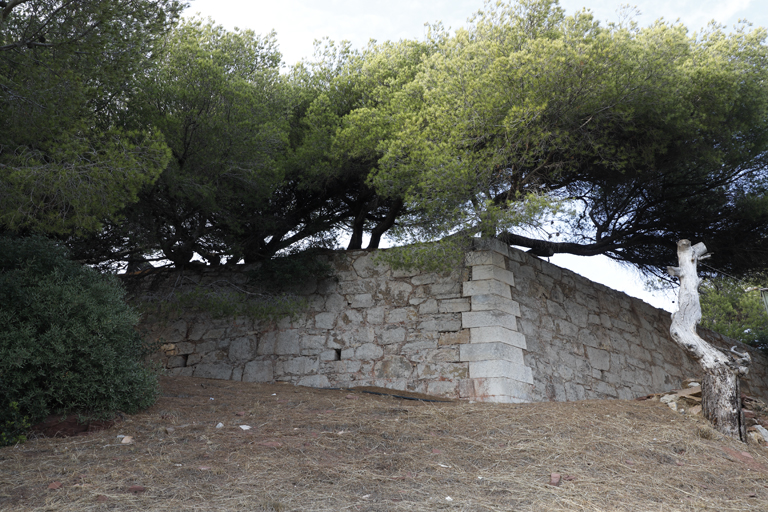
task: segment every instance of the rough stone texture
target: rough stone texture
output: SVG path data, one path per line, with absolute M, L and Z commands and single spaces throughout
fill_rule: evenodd
M 271 322 L 242 318 L 215 319 L 192 312 L 170 323 L 147 315 L 140 326 L 149 339 L 163 343 L 158 357 L 169 374 L 253 382 L 284 382 L 317 387 L 377 386 L 472 400 L 496 402 L 565 401 L 600 398 L 625 399 L 678 388 L 684 378 L 699 378 L 700 370 L 669 338 L 670 314 L 499 242 L 480 243 L 466 257 L 467 268 L 448 275 L 395 270 L 376 263 L 373 253 L 365 251 L 339 252 L 327 257 L 336 276 L 302 284 L 297 291 L 307 299 L 307 308 L 298 316 Z M 768 361 L 760 353 L 708 330 L 700 334 L 721 349 L 736 345 L 751 352 L 754 363 L 749 376 L 741 382 L 743 392 L 768 399 Z M 245 269 L 204 269 L 190 278 L 203 284 L 225 279 L 242 283 Z M 168 294 L 180 276 L 169 271 L 139 290 Z
M 242 318 L 216 319 L 191 314 L 169 323 L 149 317 L 143 320 L 142 329 L 152 338 L 163 342 L 161 358 L 170 374 L 260 382 L 286 382 L 315 387 L 377 386 L 458 397 L 459 380 L 467 378 L 469 363 L 460 359 L 457 345 L 470 342 L 469 330 L 462 328 L 462 314 L 471 311 L 470 300 L 462 295 L 462 285 L 468 272 L 458 272 L 448 275 L 395 271 L 376 263 L 370 251 L 334 253 L 328 260 L 335 272 L 336 277 L 302 285 L 300 292 L 307 298 L 308 308 L 296 317 L 272 322 L 260 322 Z M 194 278 L 203 283 L 212 282 L 239 271 L 206 269 Z M 177 281 L 177 275 L 169 272 L 159 287 L 171 288 Z M 508 281 L 513 277 L 505 270 L 498 274 Z
M 523 252 L 510 249 L 510 258 L 506 260 L 507 268 L 515 277 L 515 287 L 511 288 L 513 300 L 519 303 L 521 312 L 520 329 L 526 340 L 525 363 L 532 370 L 534 383 L 530 396 L 533 401 L 554 401 L 607 398 L 631 399 L 638 396 L 680 388 L 685 378 L 699 378 L 702 370 L 669 338 L 670 312 L 654 308 L 641 300 L 609 288 Z M 747 378 L 742 380 L 743 392 L 768 399 L 768 387 L 765 382 L 768 360 L 757 351 L 705 329 L 700 329 L 700 335 L 724 351 L 735 344 L 752 354 L 754 365 Z

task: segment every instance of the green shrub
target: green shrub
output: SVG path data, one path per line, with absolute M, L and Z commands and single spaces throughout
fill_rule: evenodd
M 0 410 L 0 446 L 4 446 L 26 441 L 25 432 L 30 428 L 31 424 L 28 417 L 23 415 L 19 410 L 19 406 L 17 402 L 12 402 Z
M 143 364 L 144 348 L 140 337 L 135 328 L 139 316 L 124 302 L 124 291 L 115 276 L 105 275 L 67 259 L 66 250 L 41 237 L 20 238 L 0 237 L 0 376 L 0 410 L 10 409 L 10 404 L 16 402 L 21 416 L 28 416 L 33 424 L 52 413 L 85 412 L 96 418 L 109 418 L 116 412 L 134 413 L 153 404 L 157 395 L 157 382 L 155 374 Z

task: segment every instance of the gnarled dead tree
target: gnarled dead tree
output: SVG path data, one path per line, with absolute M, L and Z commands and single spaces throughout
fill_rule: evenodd
M 669 274 L 678 277 L 680 281 L 679 302 L 679 310 L 673 314 L 670 330 L 671 337 L 699 363 L 703 371 L 702 386 L 702 413 L 718 431 L 746 442 L 746 431 L 741 405 L 739 377 L 747 374 L 751 363 L 751 359 L 749 353 L 739 354 L 733 346 L 731 353 L 736 355 L 725 355 L 698 336 L 696 328 L 701 318 L 701 311 L 698 290 L 700 282 L 697 272 L 697 261 L 709 257 L 706 247 L 702 242 L 692 246 L 689 240 L 684 239 L 677 242 L 679 266 L 667 268 Z

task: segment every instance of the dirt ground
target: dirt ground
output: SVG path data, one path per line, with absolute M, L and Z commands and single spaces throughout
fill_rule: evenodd
M 162 378 L 162 395 L 154 407 L 101 431 L 77 437 L 33 439 L 21 445 L 0 448 L 0 510 L 6 511 L 348 511 L 403 511 L 438 510 L 473 511 L 768 511 L 768 448 L 723 438 L 702 420 L 675 412 L 659 402 L 605 401 L 523 404 L 519 405 L 416 401 L 349 390 L 328 390 L 185 378 Z

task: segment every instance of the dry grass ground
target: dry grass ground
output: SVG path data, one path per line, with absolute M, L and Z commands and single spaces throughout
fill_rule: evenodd
M 138 510 L 147 511 L 399 511 L 438 510 L 473 511 L 768 511 L 768 449 L 723 438 L 701 420 L 679 414 L 658 402 L 596 401 L 515 405 L 419 402 L 353 391 L 327 390 L 183 378 L 161 380 L 163 395 L 154 407 L 107 430 L 82 437 L 33 439 L 22 445 L 0 448 L 0 510 L 69 512 Z M 561 474 L 560 486 L 549 485 L 552 472 Z M 134 444 L 122 444 L 117 435 L 132 436 Z

